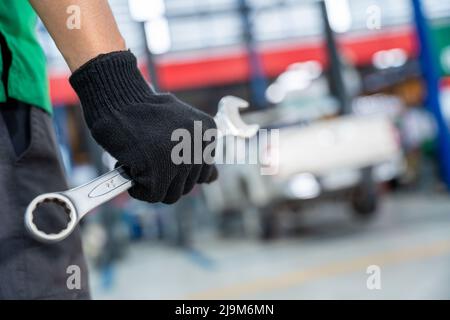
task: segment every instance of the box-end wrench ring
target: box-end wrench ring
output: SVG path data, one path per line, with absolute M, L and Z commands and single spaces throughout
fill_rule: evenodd
M 72 233 L 78 223 L 88 212 L 122 193 L 132 187 L 134 183 L 127 175 L 122 167 L 118 168 L 97 178 L 86 184 L 64 192 L 48 193 L 37 196 L 29 205 L 26 210 L 25 217 L 25 225 L 28 231 L 37 239 L 43 242 L 57 242 L 63 240 Z M 65 229 L 56 234 L 52 233 L 47 233 L 39 229 L 34 222 L 34 213 L 38 206 L 46 203 L 53 203 L 58 205 L 65 210 L 63 211 L 68 215 L 69 221 Z

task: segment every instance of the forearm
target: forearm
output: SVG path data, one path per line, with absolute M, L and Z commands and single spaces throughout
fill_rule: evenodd
M 65 59 L 72 72 L 88 61 L 103 53 L 107 53 L 126 49 L 126 44 L 119 31 L 107 0 L 29 0 L 31 4 L 45 25 Z M 72 5 L 77 5 L 80 9 L 80 28 L 69 28 L 67 24 L 70 13 L 67 13 L 67 8 Z

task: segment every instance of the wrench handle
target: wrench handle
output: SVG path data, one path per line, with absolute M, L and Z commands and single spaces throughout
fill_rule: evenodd
M 74 204 L 78 214 L 78 219 L 80 219 L 90 211 L 104 203 L 107 202 L 132 187 L 134 183 L 128 176 L 122 166 L 117 168 L 83 185 L 65 192 L 64 193 Z

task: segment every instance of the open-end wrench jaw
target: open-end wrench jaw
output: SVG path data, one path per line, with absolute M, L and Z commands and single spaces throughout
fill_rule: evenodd
M 218 106 L 218 111 L 214 119 L 216 122 L 219 137 L 230 135 L 242 138 L 249 138 L 255 136 L 259 130 L 259 126 L 254 124 L 250 125 L 245 123 L 242 119 L 240 113 L 240 109 L 245 109 L 249 107 L 249 103 L 246 101 L 240 98 L 232 96 L 226 96 L 221 99 Z

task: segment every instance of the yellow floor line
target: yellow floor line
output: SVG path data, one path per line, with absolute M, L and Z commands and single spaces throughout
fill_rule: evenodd
M 235 299 L 247 295 L 294 287 L 308 281 L 316 280 L 321 278 L 359 271 L 365 272 L 366 268 L 370 265 L 384 266 L 408 262 L 443 255 L 450 253 L 450 240 L 446 240 L 430 244 L 425 246 L 415 247 L 392 251 L 367 256 L 345 261 L 341 261 L 293 272 L 288 272 L 275 277 L 260 279 L 227 287 L 209 290 L 187 296 L 186 299 Z

